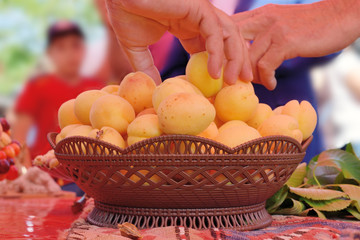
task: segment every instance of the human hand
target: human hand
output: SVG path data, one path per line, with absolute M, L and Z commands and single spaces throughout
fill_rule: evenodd
M 155 66 L 150 52 L 148 46 L 158 41 L 165 32 L 168 31 L 177 37 L 186 50 L 190 54 L 206 50 L 209 54 L 208 67 L 208 71 L 213 78 L 219 78 L 221 74 L 221 70 L 225 58 L 224 80 L 232 85 L 239 77 L 244 80 L 252 81 L 252 75 L 250 62 L 248 56 L 248 49 L 236 26 L 229 16 L 214 7 L 206 0 L 155 0 L 151 1 L 141 0 L 107 0 L 107 6 L 110 20 L 119 42 L 123 47 L 134 69 L 138 71 L 143 71 L 153 78 L 157 83 L 161 82 L 159 73 Z
M 239 13 L 232 16 L 233 20 L 236 22 L 245 39 L 250 40 L 254 40 L 249 49 L 254 78 L 254 82 L 260 83 L 270 90 L 274 89 L 276 85 L 275 71 L 281 64 L 284 60 L 296 57 L 320 57 L 340 50 L 347 46 L 359 37 L 359 30 L 353 30 L 359 27 L 359 13 L 353 12 L 353 8 L 359 8 L 359 1 L 355 0 L 344 1 L 340 0 L 328 0 L 311 4 L 289 5 L 268 5 L 251 11 Z

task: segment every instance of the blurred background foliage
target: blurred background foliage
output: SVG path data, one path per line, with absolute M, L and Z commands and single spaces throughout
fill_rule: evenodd
M 88 0 L 0 0 L 0 95 L 7 96 L 14 94 L 17 90 L 27 79 L 31 70 L 36 63 L 39 57 L 43 54 L 46 41 L 45 36 L 46 30 L 49 24 L 59 19 L 69 19 L 77 22 L 84 30 L 87 38 L 95 38 L 101 33 L 101 22 L 97 11 L 94 5 L 94 1 Z

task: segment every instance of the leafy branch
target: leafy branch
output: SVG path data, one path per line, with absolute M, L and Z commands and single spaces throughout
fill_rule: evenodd
M 325 151 L 313 158 L 308 165 L 301 163 L 297 168 L 284 186 L 272 197 L 267 202 L 267 210 L 272 214 L 285 214 L 305 216 L 310 215 L 315 215 L 321 218 L 325 218 L 331 216 L 344 216 L 350 214 L 355 218 L 360 220 L 360 160 L 356 155 L 351 144 L 348 144 L 344 150 L 336 149 Z

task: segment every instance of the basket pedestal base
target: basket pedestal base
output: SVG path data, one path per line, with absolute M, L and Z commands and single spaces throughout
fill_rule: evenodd
M 95 207 L 92 212 L 88 215 L 87 220 L 92 224 L 99 226 L 116 228 L 118 224 L 128 222 L 133 224 L 140 229 L 173 226 L 182 226 L 196 229 L 219 228 L 228 228 L 245 231 L 246 230 L 252 230 L 266 227 L 270 225 L 272 221 L 271 217 L 265 209 L 265 202 L 259 204 L 240 207 L 224 208 L 194 209 L 163 209 L 122 207 L 113 205 L 106 204 L 95 201 Z

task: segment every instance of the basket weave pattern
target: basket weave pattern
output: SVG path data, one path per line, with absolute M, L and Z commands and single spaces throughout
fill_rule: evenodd
M 95 224 L 105 226 L 115 226 L 119 223 L 129 221 L 141 228 L 156 226 L 183 225 L 196 228 L 215 227 L 229 227 L 248 230 L 265 226 L 271 223 L 271 218 L 264 208 L 265 201 L 275 193 L 287 180 L 305 155 L 305 148 L 291 138 L 281 136 L 265 137 L 246 143 L 235 148 L 229 148 L 219 143 L 201 137 L 178 135 L 163 136 L 146 140 L 133 145 L 125 149 L 120 149 L 108 143 L 84 137 L 75 137 L 64 139 L 55 146 L 54 141 L 56 134 L 49 134 L 49 141 L 55 149 L 55 154 L 63 166 L 65 173 L 69 176 L 89 195 L 95 199 L 95 209 L 89 216 L 88 220 Z M 222 214 L 216 216 L 214 209 Z

